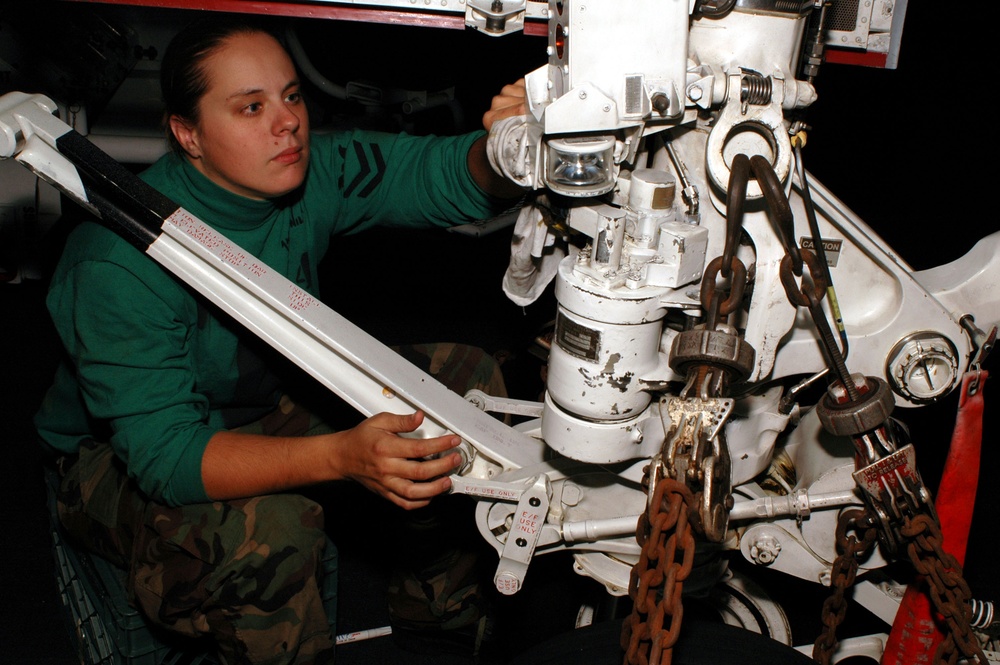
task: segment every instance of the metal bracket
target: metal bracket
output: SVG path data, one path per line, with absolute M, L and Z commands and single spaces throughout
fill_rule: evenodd
M 508 595 L 515 594 L 522 586 L 530 560 L 533 556 L 548 512 L 551 496 L 551 485 L 547 476 L 542 475 L 537 478 L 532 486 L 522 494 L 513 517 L 513 522 L 508 533 L 494 580 L 496 587 L 501 594 Z
M 694 430 L 705 430 L 706 438 L 710 440 L 716 438 L 720 430 L 730 416 L 735 404 L 735 400 L 731 398 L 681 398 L 673 397 L 666 400 L 666 409 L 661 411 L 661 417 L 666 432 L 683 429 Z
M 544 410 L 544 404 L 539 402 L 492 396 L 480 390 L 473 389 L 466 393 L 465 399 L 484 411 L 490 413 L 501 413 L 540 418 Z

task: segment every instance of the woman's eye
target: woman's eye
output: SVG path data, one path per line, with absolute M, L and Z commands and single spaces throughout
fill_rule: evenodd
M 261 104 L 256 102 L 246 105 L 243 110 L 245 114 L 252 115 L 258 113 L 262 108 Z
M 301 92 L 294 92 L 289 94 L 286 98 L 286 102 L 295 104 L 301 101 L 302 97 Z

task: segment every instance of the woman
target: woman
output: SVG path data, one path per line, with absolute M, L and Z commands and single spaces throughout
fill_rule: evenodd
M 349 430 L 331 433 L 289 400 L 255 340 L 128 243 L 96 223 L 85 222 L 73 231 L 53 276 L 47 304 L 68 355 L 35 420 L 41 439 L 59 460 L 61 479 L 58 500 L 61 522 L 77 540 L 126 568 L 133 601 L 152 622 L 188 636 L 214 635 L 226 663 L 324 663 L 334 646 L 315 577 L 325 541 L 321 507 L 290 490 L 333 480 L 353 480 L 404 509 L 420 508 L 451 486 L 447 476 L 459 463 L 457 435 L 421 440 L 400 436 L 419 427 L 423 414 L 377 414 Z M 442 227 L 491 214 L 521 192 L 489 169 L 483 132 L 457 137 L 410 137 L 359 131 L 312 135 L 294 64 L 277 39 L 251 22 L 208 19 L 192 25 L 173 40 L 163 59 L 161 78 L 172 151 L 142 174 L 144 180 L 317 297 L 317 266 L 334 234 L 355 232 L 377 224 Z M 486 130 L 498 119 L 525 112 L 522 84 L 506 86 L 482 119 Z

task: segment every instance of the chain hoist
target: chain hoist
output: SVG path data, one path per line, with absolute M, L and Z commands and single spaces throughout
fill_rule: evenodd
M 637 524 L 637 539 L 642 549 L 639 561 L 632 571 L 629 593 L 633 601 L 632 614 L 621 632 L 626 664 L 633 665 L 669 665 L 683 616 L 682 597 L 683 582 L 690 573 L 697 536 L 716 544 L 725 540 L 731 503 L 731 460 L 723 428 L 733 409 L 734 400 L 726 396 L 730 385 L 750 377 L 756 353 L 731 323 L 734 314 L 742 307 L 748 269 L 736 255 L 742 224 L 742 210 L 750 164 L 745 155 L 738 155 L 732 170 L 726 240 L 723 254 L 709 263 L 703 275 L 700 295 L 704 322 L 677 334 L 672 343 L 669 365 L 686 380 L 678 396 L 664 396 L 660 401 L 660 415 L 666 435 L 660 452 L 645 470 L 643 482 L 648 494 L 647 510 Z
M 866 508 L 861 516 L 852 514 L 843 530 L 838 528 L 837 557 L 833 565 L 831 584 L 834 590 L 823 610 L 824 629 L 814 645 L 814 659 L 827 664 L 837 646 L 835 631 L 843 619 L 845 589 L 852 584 L 859 565 L 871 551 L 867 544 L 873 532 L 889 556 L 898 556 L 904 548 L 919 573 L 926 575 L 935 605 L 944 618 L 948 636 L 938 649 L 936 662 L 955 662 L 956 652 L 988 662 L 970 628 L 969 594 L 957 561 L 940 549 L 940 529 L 929 492 L 920 479 L 913 444 L 899 445 L 900 431 L 890 416 L 896 402 L 885 380 L 850 373 L 829 323 L 822 301 L 828 289 L 826 268 L 813 252 L 796 247 L 791 232 L 791 209 L 768 200 L 772 210 L 788 210 L 787 217 L 779 214 L 779 234 L 787 252 L 780 265 L 780 278 L 790 303 L 808 310 L 819 335 L 821 346 L 833 381 L 817 405 L 817 414 L 825 431 L 852 439 L 856 453 L 855 481 L 862 490 Z M 762 158 L 752 158 L 752 166 L 766 196 L 785 196 L 767 173 L 770 164 Z M 847 533 L 848 528 L 864 534 L 861 540 Z M 923 534 L 931 528 L 932 539 Z M 913 523 L 923 526 L 918 533 Z

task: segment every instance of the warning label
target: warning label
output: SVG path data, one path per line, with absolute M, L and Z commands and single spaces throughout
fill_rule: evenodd
M 829 266 L 834 268 L 837 264 L 842 248 L 843 240 L 821 239 L 822 248 Z M 815 245 L 812 238 L 804 236 L 800 238 L 800 248 L 807 249 L 816 252 Z

